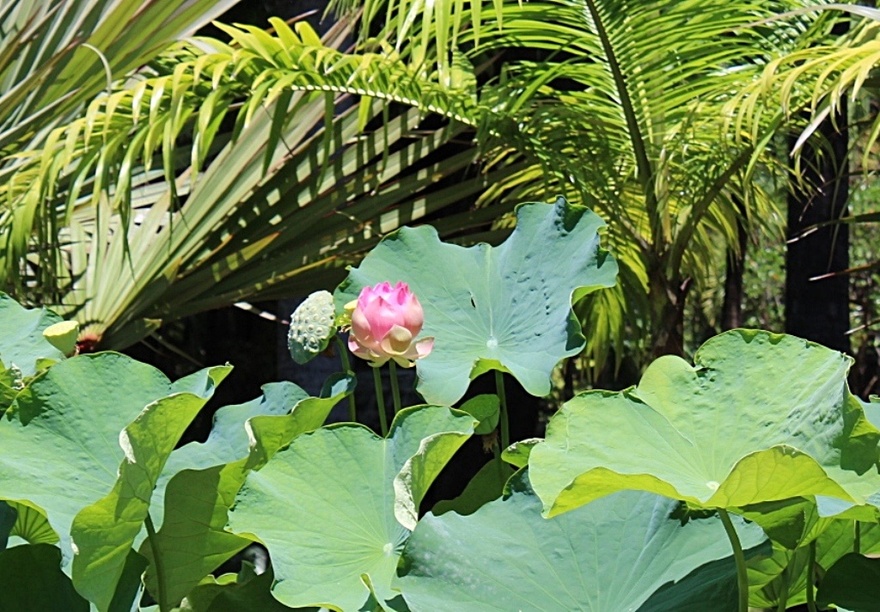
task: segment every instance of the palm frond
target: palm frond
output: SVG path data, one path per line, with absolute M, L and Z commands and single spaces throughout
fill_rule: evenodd
M 830 116 L 835 116 L 839 110 L 841 101 L 847 98 L 855 100 L 862 88 L 874 82 L 874 71 L 880 62 L 880 43 L 877 39 L 880 28 L 880 11 L 866 7 L 837 4 L 811 8 L 835 12 L 845 16 L 851 14 L 861 18 L 850 23 L 845 33 L 825 39 L 824 44 L 806 45 L 767 63 L 760 78 L 751 83 L 730 100 L 725 110 L 741 139 L 757 140 L 767 108 L 781 109 L 782 117 L 798 126 L 800 135 L 793 149 L 793 153 L 799 153 L 804 143 L 815 135 L 819 125 Z M 875 121 L 869 132 L 869 136 L 862 163 L 866 165 L 871 146 L 880 135 L 880 121 Z
M 53 135 L 54 150 L 29 158 L 33 176 L 22 184 L 22 194 L 43 189 L 64 208 L 70 222 L 60 233 L 56 261 L 33 251 L 26 265 L 37 270 L 52 263 L 61 273 L 54 286 L 59 290 L 53 306 L 80 319 L 86 333 L 106 347 L 123 347 L 149 334 L 160 322 L 246 299 L 269 299 L 328 285 L 390 230 L 446 212 L 449 206 L 470 198 L 516 168 L 505 162 L 486 172 L 476 165 L 476 147 L 470 146 L 466 113 L 476 112 L 472 90 L 440 89 L 429 77 L 391 58 L 344 55 L 332 47 L 346 40 L 346 25 L 339 24 L 321 41 L 303 24 L 295 30 L 275 21 L 275 36 L 245 28 L 229 29 L 234 41 L 228 48 L 202 40 L 198 47 L 181 44 L 152 69 L 170 69 L 96 101 L 93 113 Z M 484 228 L 513 205 L 501 201 L 492 206 L 447 217 L 447 236 Z M 423 128 L 422 117 L 433 109 L 447 118 L 437 127 Z M 387 112 L 388 100 L 416 106 L 410 110 Z M 65 148 L 71 140 L 85 145 Z
M 342 54 L 342 29 L 320 42 L 311 31 L 274 22 L 275 36 L 254 28 L 233 28 L 229 47 L 203 40 L 212 50 L 183 45 L 90 107 L 90 118 L 69 131 L 58 130 L 45 157 L 22 157 L 14 211 L 24 218 L 51 202 L 42 236 L 51 236 L 60 220 L 71 219 L 58 286 L 70 288 L 57 299 L 114 346 L 124 345 L 148 331 L 152 322 L 247 298 L 273 297 L 327 283 L 385 232 L 406 222 L 430 219 L 451 239 L 498 238 L 505 230 L 505 214 L 517 200 L 552 200 L 558 193 L 589 206 L 609 221 L 607 243 L 622 264 L 621 285 L 586 302 L 581 313 L 595 328 L 590 367 L 600 368 L 609 348 L 645 350 L 655 319 L 647 297 L 659 277 L 671 287 L 689 278 L 708 286 L 728 247 L 735 248 L 739 227 L 778 231 L 781 215 L 752 179 L 756 169 L 779 170 L 765 145 L 787 118 L 764 97 L 755 101 L 755 138 L 744 140 L 728 117 L 740 91 L 759 81 L 767 66 L 829 38 L 835 20 L 830 12 L 800 14 L 768 26 L 774 14 L 804 8 L 807 0 L 661 1 L 596 0 L 470 1 L 369 0 L 362 5 L 361 54 Z M 54 251 L 32 253 L 27 270 L 50 270 Z M 420 120 L 429 111 L 452 120 L 426 131 Z M 469 141 L 444 163 L 434 157 L 459 138 Z M 482 206 L 449 215 L 449 205 L 463 197 Z M 97 276 L 97 256 L 112 262 L 108 279 Z M 456 172 L 470 172 L 468 181 L 436 185 Z M 478 85 L 469 64 L 491 66 Z M 386 102 L 398 102 L 415 110 L 390 113 Z M 482 164 L 467 130 L 475 125 Z
M 441 84 L 454 86 L 456 77 L 455 64 L 462 47 L 462 37 L 472 31 L 478 45 L 482 27 L 487 24 L 504 24 L 504 0 L 430 0 L 330 0 L 327 11 L 345 15 L 362 15 L 362 26 L 358 31 L 359 47 L 383 51 L 392 49 L 397 53 L 410 57 L 415 64 L 425 63 L 430 68 L 436 67 Z
M 234 4 L 234 0 L 122 0 L 74 1 L 38 0 L 30 2 L 4 0 L 0 5 L 0 25 L 4 33 L 0 49 L 0 152 L 5 156 L 27 144 L 37 144 L 51 126 L 61 123 L 79 106 L 106 88 L 108 83 L 124 77 L 138 67 L 148 62 L 175 40 L 190 34 Z
M 281 123 L 307 102 L 321 101 L 306 107 L 320 110 L 326 122 L 331 122 L 336 107 L 332 97 L 344 93 L 359 96 L 366 106 L 373 100 L 404 103 L 428 112 L 438 112 L 460 122 L 474 121 L 473 91 L 440 88 L 427 76 L 388 56 L 347 55 L 321 42 L 305 21 L 296 24 L 296 32 L 281 20 L 273 20 L 275 37 L 253 27 L 225 28 L 234 41 L 231 46 L 204 39 L 175 46 L 150 67 L 154 75 L 138 74 L 119 86 L 119 90 L 94 98 L 83 117 L 50 131 L 43 148 L 16 155 L 16 171 L 0 189 L 10 208 L 2 221 L 12 222 L 20 235 L 35 226 L 41 229 L 41 253 L 57 252 L 54 228 L 63 226 L 80 207 L 95 207 L 101 198 L 108 198 L 110 211 L 120 214 L 122 222 L 129 222 L 133 196 L 158 179 L 171 187 L 171 206 L 190 191 L 207 159 L 216 154 L 215 137 L 227 137 L 220 127 L 234 117 L 233 138 L 239 138 L 257 116 L 276 108 L 261 171 L 268 172 L 272 153 L 280 148 Z M 14 277 L 21 271 L 14 268 L 31 244 L 21 240 L 9 240 L 5 254 L 7 273 Z M 44 286 L 56 286 L 52 259 L 41 262 Z M 347 28 L 341 24 L 328 34 L 331 44 L 342 44 Z M 185 148 L 178 145 L 184 135 L 191 142 L 186 173 L 180 173 L 181 161 L 187 161 Z M 287 107 L 295 96 L 300 106 Z M 152 172 L 155 165 L 162 166 L 161 174 Z
M 830 33 L 834 20 L 812 14 L 798 15 L 781 27 L 768 27 L 761 22 L 779 12 L 803 6 L 798 2 L 628 2 L 624 0 L 560 0 L 504 5 L 503 27 L 484 21 L 479 41 L 486 53 L 517 49 L 542 50 L 535 59 L 508 61 L 493 92 L 481 91 L 481 102 L 493 109 L 491 127 L 483 129 L 484 141 L 505 151 L 512 146 L 537 164 L 510 180 L 518 194 L 544 200 L 561 193 L 588 205 L 609 221 L 607 243 L 622 264 L 621 289 L 591 303 L 582 314 L 615 346 L 646 346 L 639 336 L 657 325 L 646 311 L 645 296 L 651 289 L 648 279 L 659 275 L 676 287 L 685 279 L 710 282 L 716 270 L 724 267 L 726 245 L 736 250 L 739 225 L 779 233 L 782 219 L 773 202 L 751 179 L 758 164 L 777 174 L 781 169 L 762 143 L 738 141 L 723 113 L 740 90 L 759 79 L 766 64 Z M 761 123 L 762 137 L 770 137 L 783 123 L 782 115 Z M 630 329 L 619 315 L 626 308 L 648 322 Z M 603 355 L 598 347 L 590 359 L 601 366 Z M 474 43 L 474 34 L 463 33 L 459 40 Z M 606 309 L 604 316 L 590 309 Z
M 68 121 L 97 94 L 153 58 L 175 40 L 190 34 L 234 4 L 236 0 L 36 0 L 29 2 L 2 0 L 0 4 L 0 27 L 4 33 L 0 45 L 0 184 L 5 185 L 19 171 L 23 158 L 43 145 L 52 130 Z M 5 243 L 3 251 L 23 256 L 39 218 L 41 202 L 36 197 L 15 203 L 6 198 L 0 219 Z

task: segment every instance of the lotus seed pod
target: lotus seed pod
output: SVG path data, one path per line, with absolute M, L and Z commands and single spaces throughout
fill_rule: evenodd
M 335 307 L 332 294 L 326 291 L 319 291 L 311 294 L 292 314 L 288 338 L 289 350 L 294 361 L 300 364 L 304 364 L 326 349 L 330 341 L 337 330 L 335 320 Z
M 46 340 L 65 355 L 69 356 L 73 355 L 76 349 L 76 343 L 79 332 L 79 323 L 75 321 L 64 321 L 53 324 L 42 331 L 43 335 Z

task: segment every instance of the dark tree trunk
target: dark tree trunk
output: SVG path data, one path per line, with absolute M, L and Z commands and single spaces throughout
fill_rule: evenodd
M 825 146 L 807 144 L 802 153 L 803 184 L 794 186 L 788 198 L 788 232 L 789 242 L 786 259 L 785 319 L 787 332 L 848 353 L 852 347 L 846 333 L 849 328 L 849 277 L 844 274 L 833 274 L 849 267 L 849 233 L 846 224 L 831 224 L 803 235 L 805 229 L 820 223 L 834 220 L 846 214 L 848 194 L 848 132 L 846 120 L 846 103 L 842 100 L 842 109 L 836 120 L 836 127 L 829 118 L 819 128 L 821 138 L 825 139 Z
M 684 309 L 686 296 L 691 283 L 691 279 L 667 279 L 661 272 L 654 270 L 649 273 L 650 295 L 652 314 L 652 359 L 668 354 L 684 356 Z
M 744 273 L 744 265 L 748 239 L 748 235 L 741 221 L 737 221 L 737 227 L 738 249 L 728 248 L 727 261 L 721 317 L 720 324 L 722 331 L 742 327 L 743 323 L 742 308 L 744 293 L 743 277 Z

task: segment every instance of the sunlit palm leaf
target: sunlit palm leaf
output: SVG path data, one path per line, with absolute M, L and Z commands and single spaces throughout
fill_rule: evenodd
M 493 126 L 482 131 L 488 144 L 512 146 L 540 164 L 509 180 L 523 199 L 547 199 L 563 193 L 591 207 L 610 222 L 606 239 L 622 264 L 621 289 L 589 305 L 583 312 L 601 331 L 593 348 L 594 363 L 602 364 L 602 344 L 611 339 L 618 350 L 645 342 L 637 336 L 657 329 L 656 313 L 639 313 L 647 292 L 653 293 L 651 303 L 663 303 L 666 290 L 690 279 L 700 292 L 715 279 L 727 260 L 724 245 L 737 250 L 740 223 L 749 231 L 768 230 L 778 233 L 782 217 L 752 178 L 756 163 L 780 170 L 762 142 L 738 142 L 725 123 L 724 106 L 743 88 L 760 78 L 763 65 L 827 35 L 833 21 L 800 14 L 777 26 L 769 27 L 761 21 L 804 2 L 665 2 L 630 2 L 626 0 L 560 0 L 503 5 L 503 25 L 483 16 L 475 53 L 517 49 L 516 58 L 540 50 L 535 61 L 506 61 L 492 104 L 489 91 L 481 92 L 481 102 L 493 109 Z M 780 113 L 769 112 L 757 128 L 763 139 L 772 136 L 786 118 Z M 463 45 L 476 45 L 476 25 L 458 36 Z M 633 326 L 616 314 L 626 310 L 648 320 Z M 607 309 L 607 315 L 592 314 L 592 307 Z M 660 277 L 666 283 L 650 283 Z
M 13 211 L 31 210 L 35 203 L 57 200 L 59 184 L 69 186 L 65 193 L 67 215 L 80 202 L 84 190 L 91 192 L 85 203 L 93 206 L 103 194 L 111 197 L 111 208 L 121 212 L 125 222 L 131 202 L 133 173 L 150 171 L 154 156 L 160 151 L 165 182 L 176 187 L 179 161 L 174 159 L 175 144 L 183 131 L 192 132 L 191 166 L 181 188 L 186 191 L 210 153 L 221 123 L 233 104 L 243 99 L 244 103 L 237 111 L 236 128 L 238 132 L 259 113 L 266 113 L 265 107 L 294 91 L 336 93 L 346 92 L 414 105 L 426 111 L 440 111 L 447 116 L 465 119 L 473 104 L 467 92 L 451 96 L 423 76 L 390 57 L 345 55 L 330 46 L 324 46 L 304 21 L 298 25 L 296 34 L 283 21 L 273 20 L 278 36 L 271 36 L 255 28 L 242 29 L 226 28 L 235 42 L 231 48 L 212 41 L 201 41 L 201 47 L 183 45 L 161 59 L 168 73 L 123 84 L 122 90 L 94 99 L 84 117 L 51 131 L 43 149 L 19 156 L 17 171 L 2 190 Z M 330 34 L 336 44 L 343 42 L 345 28 L 338 27 Z M 278 144 L 278 129 L 270 131 L 270 151 Z M 201 49 L 207 46 L 218 50 L 205 54 Z M 19 220 L 17 229 L 22 232 L 25 223 Z M 51 244 L 47 251 L 57 250 Z
M 236 0 L 35 0 L 31 1 L 1 0 L 0 5 L 0 25 L 3 35 L 0 45 L 0 184 L 6 184 L 19 169 L 21 160 L 18 156 L 42 146 L 52 129 L 71 119 L 80 108 L 108 85 L 148 62 L 175 40 L 191 33 L 233 5 Z M 50 231 L 51 222 L 41 215 L 45 202 L 33 197 L 13 204 L 4 196 L 5 205 L 0 216 L 4 242 L 0 254 L 6 264 L 25 253 L 35 225 L 48 224 L 40 229 Z
M 209 55 L 183 46 L 167 57 L 137 96 L 125 91 L 97 102 L 90 120 L 76 129 L 92 146 L 92 157 L 60 134 L 39 168 L 21 174 L 24 190 L 53 188 L 55 177 L 75 221 L 70 234 L 86 253 L 67 266 L 74 289 L 60 300 L 114 344 L 123 345 L 146 332 L 149 320 L 176 316 L 248 297 L 272 297 L 318 284 L 327 285 L 336 268 L 370 247 L 381 231 L 440 212 L 458 197 L 484 189 L 480 200 L 489 207 L 437 221 L 451 235 L 495 219 L 495 228 L 476 235 L 493 237 L 505 226 L 497 217 L 516 200 L 549 200 L 561 192 L 588 205 L 610 221 L 606 240 L 622 264 L 622 286 L 583 307 L 597 330 L 590 349 L 599 368 L 612 341 L 618 351 L 646 345 L 644 334 L 658 323 L 646 294 L 695 278 L 699 292 L 712 283 L 726 253 L 721 244 L 736 249 L 739 227 L 779 230 L 780 215 L 752 179 L 756 164 L 772 164 L 764 146 L 786 116 L 766 109 L 752 142 L 734 139 L 724 113 L 739 91 L 759 79 L 764 66 L 827 35 L 834 20 L 805 13 L 772 27 L 761 20 L 805 4 L 797 1 L 629 2 L 625 0 L 548 0 L 532 2 L 369 2 L 364 5 L 367 23 L 383 29 L 375 40 L 362 36 L 364 47 L 381 53 L 352 56 L 339 54 L 341 39 L 320 43 L 308 29 L 293 31 L 276 21 L 274 37 L 254 28 L 232 31 L 235 41 Z M 473 150 L 416 174 L 405 169 L 455 136 L 455 126 L 418 134 L 418 116 L 405 112 L 379 130 L 358 133 L 381 109 L 370 100 L 394 101 L 477 125 L 485 169 L 496 175 L 428 194 L 430 182 L 475 160 Z M 133 286 L 113 297 L 110 285 L 86 291 L 83 278 L 98 286 L 92 262 L 96 253 L 111 257 L 116 280 L 127 267 Z M 495 56 L 498 78 L 476 88 L 464 57 L 484 66 Z M 331 126 L 335 93 L 364 96 L 359 109 L 345 111 Z M 144 218 L 128 230 L 127 210 L 142 205 Z M 221 124 L 230 114 L 237 117 L 231 139 Z M 162 176 L 175 187 L 166 193 L 155 186 Z M 179 134 L 192 134 L 193 145 L 180 147 Z M 296 132 L 287 119 L 293 112 L 303 128 Z M 191 168 L 181 173 L 180 159 L 189 157 Z
M 795 153 L 799 152 L 802 145 L 815 134 L 820 123 L 839 108 L 840 101 L 849 96 L 854 100 L 863 87 L 873 83 L 873 73 L 880 63 L 880 10 L 867 7 L 841 4 L 829 4 L 825 6 L 811 6 L 797 13 L 822 10 L 844 16 L 853 15 L 844 34 L 825 39 L 824 44 L 811 45 L 777 58 L 766 65 L 761 78 L 739 92 L 728 104 L 727 114 L 732 116 L 740 134 L 754 139 L 766 107 L 780 108 L 787 117 L 796 117 L 807 110 L 812 119 L 805 125 L 794 148 Z M 880 135 L 880 120 L 874 120 L 863 155 L 868 156 L 872 145 Z
M 474 106 L 471 91 L 432 90 L 431 80 L 388 58 L 344 56 L 329 45 L 343 42 L 346 30 L 342 24 L 329 33 L 324 45 L 302 26 L 297 33 L 276 21 L 276 36 L 234 29 L 234 46 L 206 55 L 192 49 L 189 64 L 176 64 L 170 75 L 149 82 L 148 90 L 161 90 L 161 95 L 142 94 L 139 111 L 131 112 L 136 94 L 120 92 L 120 103 L 105 102 L 98 108 L 114 110 L 108 122 L 99 113 L 67 128 L 100 139 L 110 134 L 127 134 L 131 145 L 108 151 L 106 147 L 73 149 L 62 168 L 62 183 L 70 186 L 71 227 L 62 233 L 66 291 L 55 306 L 70 312 L 85 324 L 84 333 L 108 346 L 125 346 L 143 337 L 161 321 L 248 299 L 271 298 L 330 284 L 344 273 L 342 267 L 374 245 L 383 234 L 403 224 L 427 218 L 464 199 L 473 198 L 494 178 L 475 167 L 475 147 L 439 161 L 455 137 L 468 139 L 459 120 L 432 130 L 419 129 L 421 110 L 385 115 L 378 128 L 363 130 L 364 119 L 382 118 L 385 101 L 400 101 L 462 119 Z M 230 100 L 215 99 L 217 113 L 237 117 L 232 140 L 219 136 L 220 152 L 212 153 L 214 116 L 189 122 L 195 133 L 192 149 L 204 148 L 207 167 L 196 176 L 195 166 L 179 174 L 172 159 L 174 189 L 152 190 L 148 176 L 164 179 L 168 170 L 157 172 L 135 164 L 160 149 L 174 151 L 178 129 L 174 121 L 199 101 L 198 83 L 207 82 Z M 512 206 L 504 202 L 469 217 L 456 217 L 447 234 L 485 225 Z M 453 173 L 459 175 L 469 168 L 470 178 L 440 188 L 433 185 Z M 100 186 L 96 167 L 117 167 L 119 173 Z M 357 107 L 351 94 L 367 95 L 373 102 Z M 52 174 L 36 176 L 46 186 L 54 185 Z M 494 170 L 494 177 L 510 173 L 506 163 Z M 151 137 L 157 123 L 165 126 L 162 137 Z M 137 124 L 137 114 L 150 115 L 149 123 Z M 141 189 L 149 189 L 152 197 L 135 198 Z M 67 138 L 59 135 L 56 156 Z M 120 186 L 134 190 L 128 195 L 119 193 Z M 233 110 L 239 95 L 246 103 Z

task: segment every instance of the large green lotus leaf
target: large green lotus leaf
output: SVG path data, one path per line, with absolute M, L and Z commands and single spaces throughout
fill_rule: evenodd
M 43 512 L 28 502 L 20 502 L 6 501 L 5 503 L 16 510 L 17 517 L 16 522 L 10 534 L 12 541 L 16 543 L 39 544 L 43 543 L 57 545 L 61 539 L 54 530 Z
M 735 577 L 735 562 L 730 558 L 713 561 L 699 567 L 677 582 L 668 583 L 653 593 L 649 599 L 638 608 L 639 612 L 706 612 L 706 610 L 734 610 L 738 597 L 738 586 Z M 754 550 L 754 556 L 770 547 L 766 546 Z
M 817 496 L 816 500 L 819 514 L 823 517 L 845 518 L 867 522 L 875 522 L 880 521 L 880 488 L 865 498 L 865 504 L 857 505 L 853 502 L 826 496 Z M 859 401 L 865 413 L 866 420 L 873 426 L 880 429 L 880 398 L 872 397 L 870 401 Z
M 543 438 L 529 438 L 515 442 L 502 451 L 501 458 L 506 462 L 519 469 L 527 467 L 531 452 L 534 447 L 543 442 Z
M 225 368 L 204 370 L 173 384 L 155 368 L 116 353 L 101 353 L 81 356 L 61 362 L 40 375 L 18 395 L 15 402 L 0 424 L 0 499 L 22 502 L 28 500 L 30 506 L 41 509 L 58 535 L 67 561 L 71 558 L 70 531 L 74 518 L 79 511 L 107 495 L 115 486 L 120 463 L 126 459 L 126 452 L 120 444 L 120 433 L 150 404 L 159 399 L 199 385 L 207 396 L 215 378 L 225 373 Z
M 151 497 L 165 463 L 186 429 L 213 393 L 215 386 L 221 382 L 231 369 L 227 366 L 207 370 L 197 389 L 193 379 L 188 379 L 187 392 L 179 392 L 152 402 L 118 435 L 118 442 L 124 453 L 112 490 L 98 501 L 82 509 L 74 519 L 71 532 L 75 554 L 72 567 L 72 577 L 77 590 L 103 611 L 109 607 L 132 547 L 149 515 Z
M 860 400 L 861 403 L 865 412 L 866 418 L 876 427 L 880 430 L 880 397 L 872 396 L 869 401 Z
M 259 469 L 280 449 L 285 447 L 301 434 L 315 430 L 323 425 L 331 410 L 344 398 L 355 392 L 356 378 L 352 375 L 339 373 L 330 376 L 323 386 L 319 397 L 309 397 L 296 404 L 290 414 L 285 416 L 257 415 L 248 420 L 247 427 L 252 438 L 246 467 L 250 470 Z
M 436 338 L 431 355 L 417 362 L 419 391 L 430 404 L 451 405 L 463 396 L 471 378 L 492 368 L 510 372 L 532 395 L 543 396 L 551 391 L 550 374 L 560 359 L 579 353 L 585 344 L 580 327 L 571 310 L 572 302 L 592 291 L 616 284 L 617 265 L 613 258 L 600 249 L 599 229 L 605 225 L 601 219 L 586 208 L 568 204 L 562 197 L 553 205 L 534 203 L 517 208 L 517 227 L 507 240 L 496 248 L 482 243 L 469 248 L 441 242 L 435 229 L 429 226 L 402 229 L 385 237 L 336 290 L 337 308 L 354 299 L 363 287 L 385 281 L 406 281 L 422 303 L 425 319 L 422 335 Z
M 59 360 L 64 358 L 63 354 L 49 343 L 42 335 L 43 329 L 63 320 L 59 316 L 43 308 L 37 309 L 25 309 L 13 299 L 0 291 L 0 359 L 6 367 L 16 366 L 26 378 L 36 373 L 38 360 L 43 359 Z
M 143 575 L 149 561 L 133 549 L 129 549 L 121 574 L 116 585 L 115 591 L 107 609 L 108 612 L 132 612 L 143 594 Z
M 795 549 L 814 539 L 827 523 L 820 523 L 821 518 L 818 512 L 816 504 L 812 499 L 800 498 L 788 498 L 790 499 L 765 502 L 744 507 L 737 510 L 737 514 L 760 525 L 774 543 L 789 549 Z
M 853 521 L 834 519 L 819 519 L 805 539 L 806 544 L 792 551 L 774 543 L 772 555 L 766 558 L 752 560 L 749 564 L 750 605 L 757 607 L 777 607 L 784 592 L 788 606 L 806 603 L 807 568 L 809 557 L 808 543 L 815 540 L 816 548 L 816 563 L 821 569 L 820 573 L 830 568 L 855 548 L 855 530 Z M 860 524 L 860 549 L 863 554 L 880 554 L 880 524 Z
M 823 518 L 835 518 L 873 522 L 880 520 L 880 492 L 876 492 L 864 498 L 865 503 L 861 504 L 827 496 L 816 496 L 815 501 L 817 508 L 818 515 Z
M 354 378 L 334 375 L 322 391 L 322 397 L 312 398 L 298 386 L 288 382 L 270 384 L 263 387 L 263 396 L 245 404 L 222 408 L 216 413 L 212 430 L 206 442 L 189 444 L 174 452 L 166 467 L 166 474 L 174 474 L 162 492 L 158 487 L 153 503 L 165 502 L 165 519 L 153 540 L 142 544 L 141 553 L 152 561 L 157 550 L 162 560 L 160 567 L 152 563 L 145 577 L 145 583 L 152 594 L 158 592 L 158 576 L 162 572 L 165 602 L 176 603 L 208 574 L 253 540 L 226 531 L 227 513 L 249 470 L 260 465 L 281 447 L 287 445 L 296 436 L 321 426 L 334 406 L 354 390 Z
M 405 409 L 397 415 L 386 440 L 364 427 L 350 424 L 334 425 L 297 437 L 287 449 L 279 451 L 261 470 L 250 472 L 230 514 L 230 529 L 255 535 L 268 548 L 275 572 L 274 596 L 288 607 L 316 605 L 342 610 L 358 610 L 371 596 L 370 584 L 380 601 L 389 601 L 397 595 L 390 586 L 402 548 L 410 531 L 405 525 L 412 521 L 411 511 L 450 457 L 471 434 L 477 422 L 469 415 L 443 407 L 427 406 Z
M 57 547 L 46 544 L 16 546 L 0 552 L 0 612 L 88 612 L 89 603 L 75 591 L 70 580 L 61 569 L 61 552 Z
M 843 608 L 855 612 L 871 612 L 876 611 L 880 600 L 880 559 L 867 557 L 860 554 L 849 553 L 836 562 L 828 571 L 820 583 L 817 593 L 817 604 L 825 608 L 833 604 L 839 608 Z
M 663 590 L 662 601 L 676 601 L 676 607 L 665 607 L 659 603 L 647 609 L 668 610 L 698 603 L 706 610 L 735 609 L 736 589 L 725 588 L 736 577 L 730 544 L 717 517 L 689 521 L 685 525 L 671 516 L 678 504 L 674 501 L 644 492 L 620 492 L 558 517 L 544 519 L 541 515 L 542 503 L 529 486 L 525 470 L 511 479 L 509 497 L 491 502 L 467 517 L 452 513 L 425 516 L 415 528 L 404 550 L 398 586 L 412 612 L 453 609 L 462 611 L 515 610 L 595 610 L 622 611 L 638 609 L 665 585 L 689 577 L 687 589 Z M 736 519 L 736 527 L 744 548 L 751 551 L 767 539 L 759 528 Z M 695 574 L 701 567 L 724 558 L 723 566 L 713 565 L 705 575 Z
M 865 418 L 860 402 L 847 390 L 846 375 L 851 360 L 842 354 L 795 337 L 736 329 L 709 340 L 695 355 L 695 367 L 674 356 L 661 357 L 649 366 L 637 388 L 618 393 L 589 392 L 576 397 L 551 419 L 544 442 L 533 449 L 529 462 L 533 485 L 550 516 L 571 509 L 622 488 L 644 490 L 684 500 L 694 507 L 731 508 L 796 497 L 821 495 L 862 503 L 880 488 L 880 477 L 876 471 L 878 431 Z
M 162 525 L 164 518 L 164 500 L 166 486 L 171 478 L 184 470 L 198 470 L 233 462 L 248 456 L 250 442 L 245 424 L 251 417 L 266 415 L 285 415 L 301 401 L 309 397 L 307 392 L 293 382 L 279 382 L 264 385 L 261 389 L 263 393 L 260 397 L 245 403 L 221 408 L 214 414 L 211 430 L 205 442 L 191 442 L 175 450 L 168 459 L 155 489 L 152 502 L 158 510 L 153 518 L 157 528 Z
M 462 404 L 458 409 L 471 415 L 480 422 L 474 433 L 478 435 L 488 435 L 495 431 L 497 427 L 500 415 L 500 399 L 498 395 L 492 394 L 482 394 L 471 398 Z

